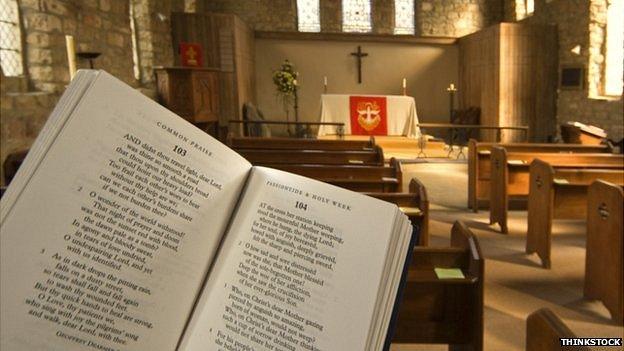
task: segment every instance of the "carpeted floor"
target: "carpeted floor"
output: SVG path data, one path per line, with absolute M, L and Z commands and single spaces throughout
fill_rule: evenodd
M 525 323 L 528 315 L 539 308 L 548 307 L 562 319 L 580 337 L 606 336 L 611 337 L 623 337 L 624 328 L 611 322 L 609 313 L 600 302 L 583 300 L 583 290 L 585 255 L 585 221 L 555 220 L 551 270 L 541 268 L 537 255 L 525 255 L 526 221 L 526 211 L 511 211 L 508 235 L 500 234 L 497 226 L 489 226 L 489 213 L 483 210 L 476 214 L 466 209 L 467 195 L 467 164 L 463 162 L 433 163 L 407 164 L 403 166 L 404 184 L 409 184 L 409 179 L 415 177 L 421 180 L 427 189 L 431 204 L 430 222 L 431 246 L 449 246 L 450 227 L 457 220 L 462 220 L 471 228 L 478 238 L 483 254 L 486 258 L 485 275 L 484 336 L 485 350 L 525 350 Z M 435 345 L 394 345 L 392 351 L 447 350 L 447 346 Z

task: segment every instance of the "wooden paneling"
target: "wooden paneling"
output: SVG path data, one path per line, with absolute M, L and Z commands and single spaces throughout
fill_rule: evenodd
M 459 39 L 460 57 L 460 73 L 459 99 L 461 108 L 476 106 L 481 107 L 481 123 L 485 125 L 504 126 L 529 126 L 529 140 L 534 142 L 547 141 L 548 137 L 556 133 L 555 117 L 556 113 L 557 53 L 557 40 L 555 27 L 546 25 L 532 25 L 521 23 L 501 23 Z M 522 135 L 516 131 L 503 131 L 502 142 L 521 141 Z M 487 141 L 494 141 L 495 135 L 490 131 L 481 131 L 481 139 Z
M 176 65 L 180 65 L 180 58 L 177 52 L 180 42 L 192 42 L 199 43 L 202 47 L 204 66 L 220 69 L 219 81 L 220 93 L 220 116 L 219 121 L 221 126 L 227 126 L 227 121 L 231 119 L 241 119 L 243 103 L 249 101 L 255 103 L 254 60 L 253 52 L 254 38 L 252 30 L 235 15 L 208 13 L 172 13 L 172 34 L 173 46 L 176 51 L 175 60 Z

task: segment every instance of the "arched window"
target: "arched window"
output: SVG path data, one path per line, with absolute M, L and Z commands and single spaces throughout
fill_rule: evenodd
M 345 32 L 369 32 L 372 30 L 371 11 L 371 5 L 370 0 L 342 0 L 342 30 Z
M 414 0 L 395 0 L 395 23 L 394 34 L 415 34 L 414 24 Z
M 617 96 L 622 95 L 624 50 L 623 48 L 624 42 L 624 25 L 621 17 L 624 12 L 624 0 L 610 0 L 608 5 L 607 12 L 606 41 L 605 76 L 605 85 L 604 89 L 606 95 Z
M 320 21 L 319 0 L 297 0 L 297 6 L 298 28 L 299 32 L 320 32 L 321 28 Z
M 0 0 L 0 65 L 5 76 L 19 76 L 23 74 L 22 42 L 19 21 L 18 5 L 16 0 Z
M 515 14 L 516 20 L 521 20 L 527 17 L 532 15 L 534 12 L 534 0 L 515 0 Z

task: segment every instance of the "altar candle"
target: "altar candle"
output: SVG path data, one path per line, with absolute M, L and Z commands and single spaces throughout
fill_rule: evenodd
M 68 60 L 68 64 L 70 77 L 70 81 L 74 78 L 76 71 L 76 57 L 74 40 L 73 36 L 69 35 L 65 35 L 66 43 L 66 47 Z
M 406 86 L 406 78 L 403 78 L 402 82 L 402 86 L 405 90 Z
M 324 76 L 324 86 L 327 86 L 328 83 L 327 76 Z

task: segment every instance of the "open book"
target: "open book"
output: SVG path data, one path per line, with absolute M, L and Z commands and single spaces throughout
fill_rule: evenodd
M 254 167 L 232 150 L 103 71 L 80 71 L 60 100 L 0 203 L 1 291 L 0 350 L 379 350 L 384 342 L 411 235 L 410 221 L 394 205 L 303 177 L 263 167 Z

